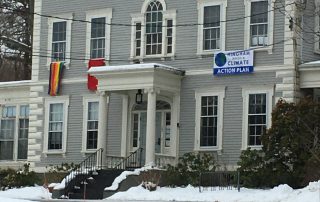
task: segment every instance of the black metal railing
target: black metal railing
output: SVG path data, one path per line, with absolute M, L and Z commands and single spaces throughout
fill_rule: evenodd
M 139 168 L 142 167 L 142 156 L 143 148 L 139 148 L 128 156 L 128 157 L 124 159 L 119 163 L 115 166 L 114 165 L 114 169 L 128 170 L 129 169 Z
M 230 190 L 234 188 L 236 188 L 240 193 L 240 175 L 239 171 L 217 171 L 213 172 L 206 172 L 200 173 L 199 180 L 199 192 L 210 189 L 211 191 L 215 191 L 217 189 L 221 190 L 225 189 L 229 189 Z
M 73 189 L 75 185 L 76 185 L 81 182 L 84 182 L 86 178 L 87 178 L 92 175 L 91 174 L 97 170 L 99 170 L 103 167 L 102 163 L 104 162 L 102 161 L 103 155 L 103 149 L 101 148 L 96 151 L 96 152 L 91 154 L 84 160 L 73 169 L 72 170 L 65 178 L 65 192 L 66 196 L 68 195 L 69 191 Z

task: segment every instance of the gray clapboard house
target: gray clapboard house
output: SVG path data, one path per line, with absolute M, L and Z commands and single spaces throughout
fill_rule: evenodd
M 178 157 L 185 153 L 195 151 L 213 153 L 219 164 L 228 169 L 235 169 L 241 151 L 249 147 L 256 149 L 261 148 L 260 136 L 266 128 L 271 127 L 271 111 L 276 102 L 280 97 L 292 103 L 305 95 L 313 95 L 316 100 L 320 94 L 320 64 L 314 61 L 320 60 L 319 32 L 319 1 L 271 0 L 139 0 L 132 1 L 120 0 L 67 0 L 35 0 L 32 79 L 27 81 L 0 83 L 0 167 L 20 167 L 27 161 L 35 171 L 43 172 L 49 164 L 57 165 L 64 163 L 79 162 L 102 147 L 102 165 L 109 166 L 142 148 L 140 159 L 144 164 L 153 163 L 160 165 L 177 162 Z M 247 53 L 254 66 L 252 72 L 240 73 L 225 69 L 222 75 L 213 75 L 214 63 L 224 64 L 229 58 L 218 58 L 213 54 L 219 52 L 226 56 L 230 53 Z M 63 61 L 65 65 L 59 93 L 56 97 L 48 95 L 50 64 L 55 61 Z M 95 91 L 88 90 L 87 85 L 88 63 L 96 58 L 105 59 L 105 66 L 90 68 L 89 73 L 100 81 Z M 233 57 L 232 63 L 245 57 Z

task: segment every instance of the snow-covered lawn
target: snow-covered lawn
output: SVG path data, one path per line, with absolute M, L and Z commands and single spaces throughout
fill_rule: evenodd
M 189 186 L 185 188 L 158 188 L 156 191 L 152 192 L 146 190 L 140 186 L 132 188 L 125 192 L 120 192 L 105 200 L 119 200 L 123 201 L 134 200 L 148 200 L 179 201 L 199 201 L 222 202 L 320 202 L 320 181 L 310 183 L 309 186 L 302 189 L 293 189 L 287 185 L 281 185 L 269 190 L 247 189 L 243 187 L 239 193 L 237 190 L 223 190 L 215 189 L 215 191 L 211 191 L 211 188 L 200 193 L 198 188 L 196 187 Z M 0 191 L 0 202 L 28 202 L 31 200 L 48 199 L 52 196 L 47 190 L 39 186 L 37 187 L 30 187 L 18 189 L 13 189 L 5 191 Z

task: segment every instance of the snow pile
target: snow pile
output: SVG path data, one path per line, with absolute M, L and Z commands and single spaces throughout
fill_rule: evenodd
M 120 183 L 128 177 L 126 176 L 133 175 L 140 175 L 141 172 L 153 169 L 157 169 L 159 168 L 155 168 L 151 166 L 147 166 L 137 169 L 133 170 L 135 171 L 125 171 L 123 172 L 116 178 L 115 179 L 110 187 L 107 187 L 103 190 L 107 190 L 114 191 L 118 189 Z
M 176 201 L 204 201 L 235 202 L 257 202 L 255 201 L 264 202 L 320 202 L 320 181 L 311 183 L 306 187 L 302 189 L 295 190 L 287 185 L 280 185 L 272 189 L 267 190 L 251 189 L 242 188 L 239 193 L 236 189 L 230 190 L 225 189 L 220 191 L 219 188 L 215 188 L 212 192 L 210 188 L 200 193 L 198 187 L 188 186 L 184 188 L 170 188 L 164 187 L 162 188 L 158 187 L 156 191 L 151 192 L 145 189 L 141 186 L 131 188 L 125 192 L 119 192 L 110 197 L 106 200 L 153 200 Z
M 0 191 L 0 201 L 6 202 L 13 201 L 11 202 L 20 201 L 26 201 L 21 199 L 37 200 L 42 199 L 49 199 L 51 198 L 51 194 L 48 190 L 41 186 L 37 186 L 35 187 L 28 187 L 16 189 L 10 189 L 6 191 Z M 10 200 L 7 199 L 10 198 Z

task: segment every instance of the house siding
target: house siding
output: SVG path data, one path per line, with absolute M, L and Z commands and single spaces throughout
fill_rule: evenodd
M 203 56 L 197 55 L 198 27 L 194 25 L 177 27 L 176 32 L 176 57 L 163 59 L 144 59 L 144 63 L 155 62 L 186 70 L 187 75 L 182 79 L 181 88 L 180 125 L 178 154 L 181 155 L 194 150 L 195 128 L 195 91 L 204 88 L 210 89 L 215 86 L 226 86 L 224 102 L 222 155 L 216 155 L 221 164 L 236 165 L 241 152 L 242 132 L 242 110 L 243 105 L 242 96 L 242 87 L 247 86 L 262 85 L 275 86 L 283 83 L 283 77 L 279 76 L 274 66 L 284 66 L 284 46 L 281 42 L 284 38 L 284 24 L 287 19 L 283 13 L 285 8 L 275 9 L 274 18 L 274 44 L 271 52 L 258 50 L 254 52 L 254 65 L 259 68 L 264 66 L 267 70 L 255 72 L 251 74 L 217 77 L 212 75 L 213 55 Z M 41 161 L 37 162 L 35 166 L 44 167 L 52 164 L 57 165 L 63 162 L 79 162 L 85 158 L 81 152 L 83 124 L 83 96 L 95 95 L 86 88 L 87 65 L 84 59 L 86 51 L 86 35 L 87 23 L 74 21 L 71 30 L 71 64 L 64 70 L 63 79 L 60 95 L 69 96 L 67 149 L 65 155 L 41 155 Z M 131 24 L 131 14 L 140 13 L 144 0 L 138 0 L 131 2 L 124 0 L 112 0 L 108 1 L 98 0 L 85 1 L 85 0 L 70 1 L 58 0 L 54 1 L 42 0 L 42 14 L 56 16 L 60 14 L 73 14 L 74 19 L 86 20 L 86 11 L 105 8 L 112 8 L 112 24 Z M 244 32 L 245 28 L 244 21 L 244 1 L 229 0 L 227 8 L 226 39 L 226 50 L 244 50 Z M 111 93 L 108 112 L 107 131 L 107 155 L 120 156 L 121 152 L 122 108 L 122 99 L 120 94 Z M 123 65 L 130 64 L 131 34 L 131 26 L 111 26 L 111 55 L 109 65 Z M 176 9 L 177 13 L 176 24 L 198 24 L 198 13 L 197 0 L 166 0 L 168 10 Z M 48 82 L 49 76 L 49 69 L 46 57 L 40 57 L 39 66 L 39 83 L 44 87 L 44 91 L 39 93 L 39 97 L 48 98 L 46 93 L 48 86 L 42 84 Z M 48 48 L 48 29 L 48 18 L 41 17 L 40 46 L 40 55 L 46 55 Z M 275 90 L 274 97 L 281 97 L 283 94 L 282 90 Z M 204 70 L 207 72 L 200 75 L 191 75 L 198 70 Z M 37 127 L 35 133 L 44 133 L 44 127 Z M 285 1 L 275 3 L 275 8 L 282 7 Z M 37 120 L 45 120 L 45 114 L 37 116 Z M 39 144 L 43 144 L 42 137 L 35 140 Z M 287 67 L 293 69 L 293 65 Z M 44 104 L 39 103 L 40 108 Z
M 221 164 L 230 164 L 235 165 L 239 159 L 239 156 L 241 152 L 242 134 L 243 102 L 242 97 L 242 87 L 258 85 L 266 85 L 270 86 L 280 81 L 277 79 L 275 73 L 271 72 L 257 73 L 248 75 L 213 77 L 209 75 L 191 76 L 185 77 L 182 81 L 181 104 L 180 121 L 181 126 L 180 131 L 180 137 L 179 154 L 182 155 L 187 152 L 192 152 L 194 149 L 195 127 L 195 92 L 203 88 L 208 89 L 213 88 L 216 86 L 226 86 L 223 110 L 224 108 L 223 125 L 223 132 L 222 136 L 223 140 L 222 149 L 222 155 L 217 156 Z

